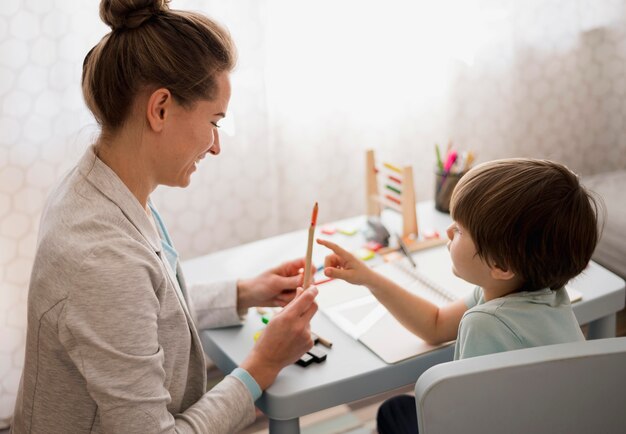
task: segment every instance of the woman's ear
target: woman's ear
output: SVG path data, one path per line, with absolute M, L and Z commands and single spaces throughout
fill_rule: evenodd
M 505 270 L 501 268 L 496 265 L 495 265 L 491 267 L 490 268 L 490 273 L 492 278 L 496 280 L 509 280 L 513 279 L 516 275 L 513 271 L 509 270 Z
M 169 90 L 165 88 L 159 88 L 150 94 L 147 104 L 146 110 L 146 114 L 149 126 L 155 132 L 161 132 L 163 128 L 172 106 L 173 100 L 172 96 Z

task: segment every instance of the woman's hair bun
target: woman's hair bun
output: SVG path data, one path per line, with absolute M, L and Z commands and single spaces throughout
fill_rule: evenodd
M 168 4 L 170 0 L 101 0 L 100 5 L 100 17 L 113 31 L 118 30 L 138 28 L 146 21 L 159 13 L 169 9 Z

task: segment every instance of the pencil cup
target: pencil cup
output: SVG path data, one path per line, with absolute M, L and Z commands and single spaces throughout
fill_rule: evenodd
M 436 171 L 435 194 L 435 208 L 441 212 L 450 213 L 450 201 L 452 193 L 459 180 L 464 174 L 464 172 L 453 172 L 445 173 L 440 170 Z

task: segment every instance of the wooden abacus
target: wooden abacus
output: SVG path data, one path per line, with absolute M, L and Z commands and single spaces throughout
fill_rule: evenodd
M 401 214 L 402 220 L 402 237 L 411 252 L 441 244 L 445 241 L 438 238 L 430 239 L 420 239 L 417 221 L 416 202 L 412 166 L 401 167 L 390 163 L 383 163 L 379 170 L 376 166 L 374 150 L 366 150 L 366 193 L 367 215 L 380 217 L 383 208 L 389 208 Z M 379 184 L 383 192 L 379 192 Z

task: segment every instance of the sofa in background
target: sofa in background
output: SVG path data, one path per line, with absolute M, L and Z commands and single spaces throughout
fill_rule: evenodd
M 593 256 L 593 260 L 615 273 L 626 279 L 626 169 L 589 176 L 583 179 L 583 183 L 587 188 L 601 196 L 606 207 L 607 215 L 602 236 Z

